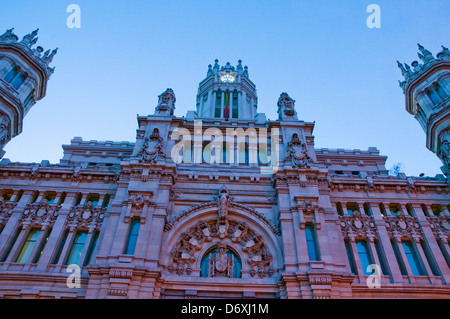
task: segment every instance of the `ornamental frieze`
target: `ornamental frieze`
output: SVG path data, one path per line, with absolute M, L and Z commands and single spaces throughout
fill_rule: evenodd
M 386 228 L 388 232 L 391 237 L 398 237 L 407 239 L 420 238 L 422 237 L 422 230 L 417 218 L 412 216 L 406 215 L 401 211 L 399 211 L 396 216 L 387 216 L 383 217 L 385 221 Z
M 22 214 L 22 222 L 26 222 L 31 224 L 35 224 L 39 225 L 45 222 L 52 224 L 56 219 L 61 206 L 57 205 L 51 205 L 45 200 L 39 203 L 27 204 Z
M 91 202 L 88 202 L 85 207 L 79 206 L 73 206 L 70 210 L 68 217 L 68 223 L 75 223 L 77 227 L 95 227 L 102 224 L 106 213 L 106 208 L 94 207 Z
M 351 235 L 364 238 L 376 236 L 377 235 L 377 231 L 375 223 L 373 217 L 361 214 L 356 210 L 351 217 L 350 215 L 339 216 L 341 229 L 345 237 L 346 236 Z

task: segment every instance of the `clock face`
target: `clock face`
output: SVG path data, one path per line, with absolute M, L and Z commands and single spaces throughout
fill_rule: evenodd
M 221 76 L 221 81 L 224 82 L 233 82 L 235 81 L 235 77 L 234 76 L 229 74 L 226 74 Z

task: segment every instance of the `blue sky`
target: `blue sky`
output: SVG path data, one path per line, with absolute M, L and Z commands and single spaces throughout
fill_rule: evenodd
M 314 133 L 317 148 L 366 149 L 372 145 L 388 156 L 387 169 L 399 161 L 408 175 L 439 175 L 441 163 L 425 146 L 425 135 L 417 121 L 405 111 L 405 98 L 397 83 L 401 76 L 396 60 L 409 63 L 417 59 L 417 42 L 436 54 L 442 45 L 450 46 L 450 23 L 448 19 L 450 0 L 383 1 L 343 0 L 275 0 L 205 1 L 141 0 L 115 1 L 11 0 L 0 3 L 0 33 L 12 27 L 20 38 L 36 28 L 40 28 L 38 44 L 46 49 L 58 47 L 59 51 L 52 63 L 57 68 L 49 83 L 46 97 L 35 105 L 25 119 L 23 132 L 6 146 L 6 157 L 19 162 L 39 162 L 45 159 L 57 164 L 63 155 L 61 144 L 68 144 L 75 135 L 87 140 L 135 141 L 136 115 L 153 114 L 158 95 L 168 88 L 173 88 L 177 98 L 175 115 L 182 116 L 195 107 L 198 84 L 206 76 L 207 68 L 217 57 L 222 65 L 229 61 L 235 66 L 240 58 L 249 68 L 250 77 L 258 89 L 258 111 L 265 113 L 269 119 L 276 119 L 276 101 L 283 91 L 296 100 L 297 113 L 302 120 L 317 123 Z M 369 29 L 366 24 L 367 16 L 366 8 L 371 2 L 381 7 L 381 29 Z M 81 29 L 69 29 L 66 24 L 68 4 L 79 4 L 81 11 Z

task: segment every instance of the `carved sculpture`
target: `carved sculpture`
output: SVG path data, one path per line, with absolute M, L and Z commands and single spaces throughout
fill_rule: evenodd
M 306 144 L 301 142 L 298 136 L 298 134 L 294 133 L 291 140 L 288 144 L 288 148 L 286 156 L 285 161 L 291 161 L 293 167 L 301 167 L 299 168 L 309 167 L 314 161 L 309 155 L 306 146 Z
M 228 256 L 227 251 L 226 245 L 219 245 L 218 252 L 214 255 L 211 254 L 209 262 L 209 275 L 212 277 L 226 277 L 231 278 L 233 274 L 234 261 L 232 256 Z
M 146 138 L 144 144 L 142 148 L 137 155 L 138 157 L 142 157 L 141 160 L 143 162 L 152 163 L 156 163 L 159 158 L 165 158 L 166 156 L 163 149 L 163 139 L 159 136 L 159 131 L 156 127 L 151 135 L 151 136 Z
M 287 119 L 291 118 L 292 119 L 297 119 L 297 115 L 295 109 L 295 100 L 289 97 L 290 96 L 286 93 L 282 93 L 277 103 L 278 107 L 279 120 Z

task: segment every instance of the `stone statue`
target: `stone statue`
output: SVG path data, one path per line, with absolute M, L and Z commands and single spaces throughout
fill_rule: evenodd
M 37 36 L 39 29 L 37 29 L 30 33 L 24 36 L 21 42 L 23 44 L 29 47 L 31 47 L 35 42 L 36 44 L 36 39 L 33 43 L 33 39 Z
M 228 189 L 226 187 L 224 185 L 220 191 L 220 195 L 218 199 L 218 210 L 219 218 L 226 218 L 228 213 L 228 210 L 231 199 L 228 193 Z
M 9 122 L 6 117 L 2 116 L 0 116 L 0 149 L 4 149 L 3 148 L 7 143 L 9 140 L 10 136 L 8 126 L 9 126 Z
M 306 146 L 306 144 L 301 142 L 298 136 L 298 134 L 294 133 L 291 142 L 289 142 L 288 147 L 287 153 L 285 161 L 291 160 L 292 166 L 296 167 L 297 166 L 301 168 L 305 167 L 309 167 L 314 161 L 309 155 Z
M 158 158 L 166 158 L 165 154 L 163 150 L 163 140 L 159 134 L 159 129 L 155 128 L 151 136 L 146 138 L 143 146 L 141 150 L 137 155 L 138 157 L 142 157 L 142 161 L 150 163 L 154 163 L 158 161 Z
M 156 108 L 156 114 L 165 115 L 172 115 L 174 114 L 175 104 L 176 100 L 175 95 L 172 89 L 168 88 L 165 92 L 158 96 L 158 104 Z
M 441 159 L 446 166 L 450 167 L 450 145 L 449 141 L 445 140 L 444 139 L 441 143 L 440 149 L 439 150 L 439 154 Z
M 295 109 L 295 100 L 289 97 L 290 96 L 286 93 L 282 93 L 279 99 L 277 104 L 278 106 L 278 111 L 279 119 L 281 120 L 290 118 L 292 119 L 296 119 L 297 115 Z
M 419 58 L 425 63 L 425 64 L 430 62 L 434 60 L 434 58 L 431 52 L 425 49 L 422 45 L 418 44 L 418 47 L 421 53 L 418 53 Z

